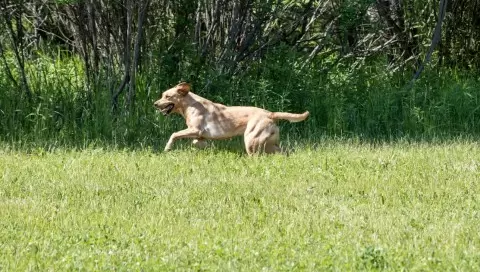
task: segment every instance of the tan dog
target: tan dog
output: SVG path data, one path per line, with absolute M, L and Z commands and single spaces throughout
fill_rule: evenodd
M 155 107 L 161 111 L 165 116 L 173 112 L 182 115 L 185 119 L 188 128 L 174 133 L 171 136 L 165 147 L 165 151 L 170 151 L 175 140 L 183 138 L 190 138 L 194 139 L 192 143 L 198 147 L 205 147 L 204 139 L 224 139 L 243 134 L 246 150 L 249 155 L 259 152 L 272 153 L 280 152 L 279 143 L 279 129 L 274 120 L 284 119 L 293 122 L 297 122 L 305 120 L 309 115 L 308 111 L 302 114 L 296 114 L 281 112 L 272 112 L 259 108 L 254 107 L 234 106 L 230 107 L 210 101 L 195 94 L 190 91 L 190 85 L 186 83 L 181 83 L 176 86 L 163 92 L 162 97 L 154 103 Z

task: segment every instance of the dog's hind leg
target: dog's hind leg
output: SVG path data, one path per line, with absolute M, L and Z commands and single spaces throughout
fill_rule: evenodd
M 282 151 L 280 147 L 279 146 L 279 141 L 280 137 L 279 132 L 279 128 L 274 124 L 270 127 L 268 136 L 266 137 L 264 151 L 268 154 L 277 153 L 281 153 Z
M 282 149 L 276 144 L 272 144 L 270 145 L 266 145 L 265 148 L 265 153 L 270 154 L 278 153 L 282 153 Z
M 279 130 L 274 121 L 268 118 L 262 118 L 260 119 L 254 119 L 250 120 L 245 131 L 244 138 L 246 151 L 250 155 L 257 153 L 267 153 L 267 154 L 279 152 L 280 148 L 278 147 L 279 139 Z
M 253 135 L 249 134 L 245 134 L 244 136 L 244 140 L 246 151 L 248 155 L 252 155 L 256 153 L 257 153 L 259 145 L 258 144 L 258 139 L 254 138 Z

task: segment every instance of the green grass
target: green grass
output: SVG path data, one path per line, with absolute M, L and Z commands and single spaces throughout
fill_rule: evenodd
M 50 270 L 55 271 L 78 270 L 158 270 L 258 271 L 305 270 L 316 271 L 399 270 L 424 271 L 480 271 L 480 148 L 477 143 L 466 141 L 434 144 L 406 143 L 383 144 L 375 146 L 361 143 L 326 141 L 315 147 L 301 147 L 291 156 L 266 156 L 249 158 L 240 152 L 227 151 L 218 148 L 202 151 L 184 149 L 166 153 L 157 153 L 146 150 L 118 151 L 92 148 L 79 151 L 61 150 L 46 152 L 40 149 L 29 152 L 2 149 L 0 157 L 0 271 Z

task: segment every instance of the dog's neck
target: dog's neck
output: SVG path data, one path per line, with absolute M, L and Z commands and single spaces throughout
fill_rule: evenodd
M 202 102 L 204 101 L 208 101 L 208 100 L 195 94 L 191 92 L 189 92 L 185 97 L 182 102 L 182 106 L 178 108 L 178 113 L 184 117 L 184 118 L 188 120 L 189 110 L 193 109 L 197 109 L 202 106 Z

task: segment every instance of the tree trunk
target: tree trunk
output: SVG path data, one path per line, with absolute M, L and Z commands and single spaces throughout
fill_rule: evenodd
M 131 68 L 130 84 L 129 88 L 128 99 L 128 105 L 130 109 L 133 109 L 135 101 L 136 83 L 136 73 L 139 66 L 140 53 L 140 49 L 143 35 L 143 28 L 149 2 L 149 0 L 144 0 L 142 4 L 141 9 L 138 11 L 137 30 L 136 40 L 134 45 L 134 49 L 133 64 Z
M 9 34 L 12 42 L 12 46 L 14 53 L 18 69 L 20 73 L 21 81 L 21 85 L 24 92 L 31 101 L 32 97 L 32 93 L 30 88 L 28 82 L 27 76 L 25 70 L 25 50 L 23 41 L 24 37 L 22 21 L 23 10 L 23 3 L 17 5 L 17 10 L 15 10 L 11 13 L 7 14 L 8 10 L 3 12 L 5 23 L 8 29 Z M 13 16 L 14 22 L 11 21 Z M 16 23 L 14 28 L 13 23 Z

